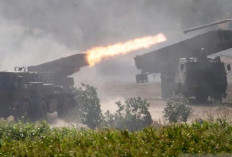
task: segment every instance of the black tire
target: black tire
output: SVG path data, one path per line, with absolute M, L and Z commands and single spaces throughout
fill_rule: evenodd
M 198 95 L 196 98 L 197 103 L 207 103 L 208 99 L 208 96 L 202 95 Z
M 62 119 L 63 118 L 64 118 L 66 113 L 63 105 L 62 106 L 62 102 L 60 102 L 57 109 L 57 113 L 58 117 Z
M 47 112 L 47 103 L 44 99 L 40 99 L 39 105 L 38 108 L 39 112 L 40 111 L 38 115 L 38 119 L 41 120 L 46 120 Z
M 66 96 L 62 98 L 60 102 L 59 100 L 57 111 L 57 113 L 59 118 L 65 118 L 65 117 L 74 107 L 75 103 L 74 99 L 70 96 Z
M 47 105 L 46 101 L 42 98 L 33 98 L 30 103 L 30 119 L 34 121 L 39 120 L 46 120 L 47 110 Z
M 28 120 L 29 118 L 30 110 L 29 106 L 29 102 L 25 100 L 20 100 L 22 101 L 15 102 L 13 106 L 12 115 L 13 117 L 14 115 L 15 120 Z
M 223 98 L 223 95 L 220 93 L 219 93 L 215 95 L 214 98 L 214 102 L 218 102 L 221 103 Z

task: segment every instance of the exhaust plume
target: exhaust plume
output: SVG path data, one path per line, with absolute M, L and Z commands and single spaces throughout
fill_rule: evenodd
M 100 61 L 109 57 L 115 56 L 118 55 L 126 54 L 133 51 L 142 49 L 146 49 L 158 43 L 159 43 L 163 42 L 167 40 L 165 36 L 166 35 L 159 33 L 161 34 L 159 34 L 155 36 L 147 36 L 127 41 L 123 43 L 118 43 L 111 45 L 110 45 L 103 47 L 96 47 L 86 51 L 87 56 L 87 60 L 90 66 L 94 66 L 95 64 L 100 62 Z

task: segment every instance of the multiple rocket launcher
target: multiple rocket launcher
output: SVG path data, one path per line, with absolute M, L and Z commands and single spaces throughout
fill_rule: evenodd
M 178 64 L 179 58 L 184 58 L 195 57 L 199 56 L 201 52 L 201 48 L 205 48 L 205 52 L 207 56 L 213 54 L 218 53 L 218 52 L 232 48 L 232 30 L 218 30 L 216 31 L 212 31 L 205 33 L 186 39 L 182 41 L 165 47 L 154 51 L 143 55 L 137 56 L 134 58 L 136 67 L 142 71 L 142 73 L 170 73 L 174 71 L 177 65 Z
M 204 48 L 208 51 L 204 52 L 208 55 L 216 53 L 227 49 L 232 48 L 232 30 L 218 30 L 216 31 L 212 31 L 191 37 L 179 42 L 162 48 L 146 54 L 134 57 L 136 67 L 141 70 L 142 74 L 153 73 L 160 73 L 167 74 L 172 73 L 177 69 L 175 69 L 178 64 L 179 58 L 183 58 L 196 57 L 200 55 L 200 49 Z M 135 50 L 144 48 L 148 48 L 153 45 L 166 41 L 165 35 L 161 34 L 157 34 L 159 35 L 139 38 L 122 43 L 118 43 L 104 47 L 97 47 L 86 51 L 86 54 L 76 54 L 49 62 L 34 66 L 28 66 L 28 72 L 33 72 L 46 76 L 44 73 L 55 73 L 55 79 L 59 78 L 60 80 L 54 82 L 64 82 L 70 78 L 66 77 L 79 71 L 81 67 L 86 66 L 91 66 L 89 59 L 93 59 L 94 57 L 98 61 L 102 59 L 121 54 L 124 54 Z M 186 33 L 196 30 L 214 25 L 232 21 L 229 19 L 198 27 L 183 31 Z M 92 51 L 97 51 L 92 57 Z
M 32 66 L 28 67 L 28 71 L 41 73 L 42 72 L 53 72 L 62 76 L 68 76 L 80 70 L 80 67 L 90 65 L 88 66 L 92 66 L 104 59 L 115 56 L 129 53 L 135 51 L 135 50 L 146 49 L 156 44 L 163 42 L 167 40 L 165 36 L 161 33 L 158 34 L 154 36 L 145 36 L 140 38 L 136 38 L 132 40 L 129 40 L 124 42 L 120 42 L 113 44 L 105 46 L 91 48 L 91 49 L 87 50 L 85 54 L 77 54 L 59 59 L 54 61 L 49 62 L 35 66 Z
M 222 97 L 226 97 L 227 81 L 226 70 L 231 71 L 230 65 L 227 65 L 225 70 L 224 63 L 220 62 L 220 58 L 213 60 L 208 59 L 206 56 L 214 54 L 219 52 L 225 50 L 232 48 L 232 30 L 225 30 L 219 29 L 214 31 L 210 31 L 193 36 L 181 41 L 154 51 L 143 55 L 137 56 L 134 58 L 135 62 L 137 68 L 141 70 L 141 74 L 136 75 L 137 82 L 145 82 L 139 80 L 145 78 L 141 76 L 153 73 L 161 73 L 161 85 L 162 95 L 164 99 L 165 99 L 173 95 L 173 93 L 178 94 L 177 90 L 184 95 L 188 97 L 194 96 L 201 102 L 207 101 L 208 96 L 213 99 L 217 101 L 221 101 Z M 231 21 L 231 19 L 216 22 L 202 26 L 189 29 L 183 31 L 186 33 L 204 28 Z M 197 61 L 192 62 L 188 60 L 184 63 L 180 63 L 180 58 L 184 59 L 193 58 Z M 209 79 L 207 75 L 213 76 Z M 197 78 L 192 76 L 199 76 Z M 223 65 L 223 68 L 220 66 Z
M 128 53 L 137 50 L 147 48 L 156 44 L 166 41 L 166 37 L 162 34 L 157 34 L 159 35 L 139 38 L 122 43 L 118 43 L 104 47 L 97 47 L 86 51 L 86 54 L 76 54 L 49 62 L 34 66 L 30 66 L 27 68 L 28 72 L 0 72 L 0 117 L 8 117 L 10 114 L 17 118 L 27 115 L 30 119 L 36 120 L 45 118 L 47 112 L 53 113 L 52 112 L 57 111 L 59 118 L 65 116 L 75 105 L 74 98 L 72 92 L 72 87 L 74 84 L 73 78 L 67 77 L 79 71 L 81 67 L 87 66 L 91 66 L 103 59 L 113 56 Z M 206 55 L 213 54 L 227 49 L 232 48 L 232 30 L 218 30 L 216 31 L 212 31 L 189 38 L 177 43 L 140 56 L 135 56 L 135 64 L 137 68 L 141 70 L 142 74 L 146 75 L 148 73 L 161 73 L 161 76 L 169 76 L 169 74 L 173 74 L 178 63 L 179 58 L 186 57 L 184 58 L 199 56 L 201 47 L 206 49 Z M 204 26 L 184 31 L 188 32 L 206 27 Z M 24 70 L 24 68 L 16 68 L 16 70 Z M 227 20 L 219 23 L 223 23 L 229 21 Z M 166 80 L 167 83 L 171 81 Z M 216 24 L 214 23 L 208 26 Z
M 137 56 L 134 58 L 136 67 L 141 70 L 142 73 L 172 73 L 177 65 L 180 58 L 184 58 L 195 57 L 199 56 L 201 52 L 200 53 L 201 48 L 205 48 L 206 55 L 214 54 L 227 49 L 232 48 L 232 30 L 218 30 L 216 31 L 211 31 L 192 37 L 186 39 L 177 43 L 173 44 L 143 55 Z M 53 72 L 65 77 L 73 74 L 79 71 L 81 67 L 90 65 L 88 62 L 88 54 L 76 54 L 70 56 L 35 66 L 29 66 L 28 69 L 29 72 Z M 230 19 L 220 21 L 216 22 L 202 26 L 189 29 L 183 31 L 186 33 L 207 27 L 228 22 L 232 21 Z M 109 49 L 109 46 L 106 47 Z
M 210 55 L 227 49 L 232 48 L 232 30 L 218 30 L 216 31 L 212 31 L 205 33 L 189 38 L 177 43 L 171 45 L 140 56 L 135 56 L 135 63 L 136 67 L 142 71 L 142 73 L 160 73 L 165 72 L 165 73 L 173 71 L 179 59 L 183 57 L 187 58 L 190 57 L 195 57 L 200 55 L 200 49 L 205 47 L 207 55 Z M 66 57 L 60 59 L 45 63 L 35 66 L 29 66 L 27 71 L 34 72 L 52 72 L 57 73 L 63 76 L 68 76 L 73 74 L 79 71 L 81 67 L 89 65 L 87 57 L 87 54 L 77 54 Z M 217 24 L 219 24 L 231 21 L 231 19 L 221 21 L 217 22 L 203 26 L 197 27 L 183 31 L 186 33 L 203 28 Z
M 75 73 L 79 71 L 81 67 L 89 65 L 86 58 L 86 54 L 76 54 L 66 57 L 49 62 L 45 63 L 35 66 L 29 66 L 28 69 L 29 72 L 37 72 L 41 73 L 46 72 L 52 72 L 60 75 L 61 76 L 66 77 Z

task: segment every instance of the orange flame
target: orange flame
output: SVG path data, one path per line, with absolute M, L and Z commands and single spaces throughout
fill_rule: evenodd
M 155 36 L 148 36 L 127 41 L 123 43 L 118 43 L 111 45 L 110 45 L 103 47 L 97 47 L 90 49 L 86 51 L 87 56 L 87 60 L 90 66 L 92 66 L 99 62 L 103 59 L 105 59 L 109 57 L 124 54 L 126 54 L 132 51 L 143 49 L 146 49 L 158 43 L 159 43 L 163 42 L 167 40 L 165 36 L 166 35 L 159 33 L 161 34 L 159 34 Z

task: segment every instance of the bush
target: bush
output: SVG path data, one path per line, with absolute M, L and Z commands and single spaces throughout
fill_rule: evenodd
M 77 107 L 76 109 L 75 107 L 75 111 L 73 110 L 72 114 L 76 114 L 75 113 L 80 115 L 81 119 L 80 121 L 84 124 L 86 124 L 89 128 L 94 129 L 99 126 L 107 127 L 111 127 L 119 129 L 123 129 L 136 130 L 141 129 L 147 126 L 152 124 L 152 121 L 151 116 L 148 110 L 149 104 L 147 100 L 143 99 L 140 97 L 135 98 L 131 98 L 125 101 L 125 104 L 122 104 L 120 101 L 116 102 L 118 109 L 115 114 L 111 114 L 108 110 L 103 117 L 100 107 L 100 102 L 98 97 L 96 88 L 92 86 L 82 83 L 80 88 L 72 90 L 75 96 L 75 99 Z M 78 117 L 80 116 L 76 116 L 74 117 Z
M 183 96 L 178 96 L 174 98 L 171 98 L 167 103 L 167 104 L 164 109 L 164 117 L 170 122 L 174 122 L 181 121 L 186 122 L 191 112 L 191 107 L 187 104 L 189 104 L 189 101 Z
M 141 129 L 152 124 L 152 119 L 149 111 L 148 110 L 149 104 L 146 99 L 142 99 L 141 97 L 136 97 L 138 98 L 131 98 L 125 101 L 125 104 L 123 104 L 119 101 L 115 103 L 118 107 L 118 109 L 115 114 L 111 114 L 108 110 L 104 115 L 104 119 L 103 126 L 107 127 L 111 127 L 119 129 L 121 129 L 136 130 Z
M 101 122 L 102 118 L 102 115 L 100 107 L 100 102 L 97 93 L 96 88 L 92 86 L 82 83 L 80 88 L 76 89 L 74 89 L 75 100 L 79 109 L 81 116 L 81 121 L 82 123 L 87 125 L 92 129 L 96 128 Z
M 156 129 L 151 127 L 143 129 L 144 130 L 130 132 L 126 130 L 103 129 L 97 130 L 78 130 L 74 128 L 51 128 L 45 123 L 14 123 L 0 122 L 0 156 L 79 156 L 156 156 L 160 157 L 165 156 L 184 156 L 185 154 L 188 156 L 207 156 L 211 156 L 219 154 L 219 156 L 231 156 L 232 150 L 232 125 L 222 120 L 217 120 L 219 121 L 211 123 L 203 121 L 201 123 L 183 124 L 178 123 L 174 124 L 170 124 Z

